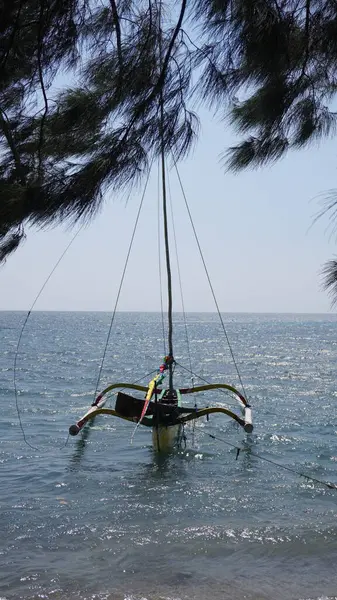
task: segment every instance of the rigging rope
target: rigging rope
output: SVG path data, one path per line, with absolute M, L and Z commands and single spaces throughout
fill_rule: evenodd
M 58 266 L 70 247 L 73 243 L 77 237 L 84 226 L 84 222 L 71 239 L 57 261 L 40 289 L 33 302 L 26 316 L 21 329 L 20 332 L 17 344 L 14 358 L 13 371 L 13 382 L 15 398 L 16 410 L 19 422 L 20 427 L 23 437 L 25 443 L 34 450 L 39 450 L 39 449 L 31 445 L 26 438 L 26 437 L 21 417 L 18 400 L 18 394 L 16 377 L 17 365 L 17 360 L 19 352 L 22 337 L 26 326 L 30 316 L 37 302 L 50 279 Z
M 166 182 L 165 150 L 164 133 L 164 117 L 165 119 L 164 106 L 163 89 L 165 81 L 165 73 L 164 79 L 159 96 L 159 124 L 161 160 L 162 180 L 162 199 L 163 213 L 164 235 L 165 249 L 167 280 L 168 304 L 168 355 L 173 358 L 173 330 L 172 307 L 172 282 L 170 258 L 169 237 L 168 230 L 167 207 Z M 163 69 L 162 34 L 162 27 L 161 23 L 162 17 L 162 0 L 160 0 L 158 13 L 159 23 L 159 34 L 158 38 L 159 48 L 159 60 L 161 72 Z M 173 391 L 173 362 L 169 367 L 169 390 Z
M 114 321 L 121 292 L 132 247 L 138 223 L 146 192 L 149 180 L 153 162 L 153 159 L 152 159 L 148 173 L 143 192 L 137 214 L 128 250 L 119 286 L 114 308 L 113 311 L 107 336 L 103 354 L 102 359 L 99 370 L 94 396 L 94 400 L 95 400 L 98 390 L 105 359 L 110 339 L 112 328 Z
M 224 323 L 219 307 L 214 290 L 207 267 L 202 251 L 200 243 L 198 237 L 194 224 L 189 206 L 185 192 L 174 155 L 171 149 L 171 152 L 173 160 L 179 183 L 181 189 L 185 204 L 198 248 L 199 252 L 204 268 L 209 285 L 218 314 L 231 356 L 245 397 L 247 396 L 240 372 L 234 354 Z
M 177 267 L 178 279 L 179 283 L 181 300 L 185 332 L 187 348 L 189 363 L 190 367 L 191 383 L 193 389 L 194 386 L 194 376 L 192 368 L 192 363 L 190 347 L 186 315 L 184 299 L 182 282 L 178 249 L 177 238 L 176 233 L 171 190 L 170 182 L 169 177 L 167 177 L 168 185 L 169 199 L 170 205 L 172 226 L 175 248 Z M 191 424 L 192 432 L 192 446 L 194 446 L 195 436 L 196 420 L 193 420 Z M 197 402 L 195 398 L 194 405 L 195 410 L 197 410 Z M 186 436 L 184 432 L 185 447 L 186 449 Z
M 170 184 L 169 179 L 167 176 L 169 198 L 172 226 L 173 236 L 174 240 L 176 257 L 178 278 L 180 290 L 182 308 L 186 339 L 187 348 L 190 367 L 192 386 L 192 388 L 194 384 L 193 379 L 192 365 L 190 347 L 186 315 L 181 274 L 178 250 L 177 240 L 174 217 L 173 208 L 172 198 Z
M 304 473 L 298 471 L 290 467 L 283 465 L 272 460 L 255 453 L 249 449 L 249 453 L 252 456 L 261 460 L 269 463 L 277 467 L 281 468 L 290 472 L 311 481 L 318 483 L 330 489 L 337 489 L 337 485 L 308 475 Z M 215 440 L 219 441 L 237 450 L 236 459 L 237 459 L 241 451 L 246 451 L 248 450 L 237 446 L 231 443 L 224 439 L 199 429 L 200 432 Z
M 189 369 L 184 366 L 177 361 L 175 361 L 176 365 L 178 366 L 189 373 L 193 376 L 199 379 L 207 384 L 212 385 L 212 384 L 213 383 L 208 380 Z M 234 401 L 234 399 L 230 393 L 230 392 L 225 390 L 221 388 L 217 388 L 217 392 L 223 393 L 224 394 Z

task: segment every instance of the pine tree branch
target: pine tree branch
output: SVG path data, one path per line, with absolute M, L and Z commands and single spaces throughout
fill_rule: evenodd
M 121 29 L 119 17 L 115 0 L 110 0 L 110 4 L 112 13 L 113 20 L 115 28 L 116 34 L 117 49 L 118 59 L 120 71 L 122 71 L 123 65 L 122 45 L 121 36 Z
M 187 0 L 182 0 L 180 12 L 178 20 L 169 44 L 168 49 L 164 58 L 162 68 L 156 83 L 146 99 L 142 102 L 136 108 L 133 116 L 120 140 L 120 145 L 123 145 L 132 128 L 137 120 L 151 103 L 161 92 L 165 82 L 167 70 L 176 39 L 181 28 L 185 13 L 187 4 Z
M 305 29 L 305 44 L 306 42 L 305 52 L 304 63 L 303 63 L 301 75 L 299 79 L 299 83 L 303 78 L 305 76 L 307 76 L 306 69 L 309 58 L 310 50 L 310 19 L 311 15 L 310 10 L 311 0 L 306 0 L 306 6 Z
M 1 68 L 4 69 L 12 47 L 14 42 L 15 36 L 19 28 L 19 22 L 23 5 L 23 0 L 21 0 L 19 6 L 15 20 L 11 37 L 10 42 L 8 45 L 4 58 L 1 65 Z
M 6 113 L 0 107 L 0 127 L 2 130 L 7 141 L 9 147 L 11 151 L 14 161 L 18 176 L 22 185 L 26 185 L 26 179 L 20 157 L 19 153 L 14 141 L 8 119 Z
M 43 75 L 42 62 L 43 38 L 43 33 L 42 31 L 43 27 L 44 5 L 44 0 L 40 0 L 40 13 L 39 17 L 38 38 L 37 58 L 38 64 L 38 72 L 40 84 L 44 102 L 44 112 L 41 119 L 40 126 L 40 130 L 38 152 L 38 180 L 41 181 L 42 177 L 42 164 L 43 160 L 42 153 L 43 149 L 44 133 L 44 128 L 49 108 L 48 100 L 45 87 Z
M 155 86 L 152 93 L 153 98 L 149 97 L 149 102 L 155 97 L 162 88 L 164 84 L 167 70 L 170 59 L 175 42 L 181 28 L 183 21 L 186 9 L 187 4 L 187 0 L 182 0 L 180 12 L 178 20 L 169 44 L 168 49 L 163 61 L 163 66 L 156 85 Z
M 327 262 L 322 269 L 321 274 L 323 278 L 322 286 L 325 291 L 327 291 L 331 299 L 332 308 L 336 306 L 337 302 L 337 259 L 332 259 Z

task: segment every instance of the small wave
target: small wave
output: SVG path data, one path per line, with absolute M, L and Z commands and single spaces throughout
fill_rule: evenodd
M 8 395 L 13 395 L 13 389 L 9 388 L 0 388 L 0 396 L 3 395 L 7 396 Z
M 312 598 L 302 598 L 298 600 L 337 600 L 337 597 L 335 596 L 333 597 L 329 596 L 318 596 L 320 597 Z
M 124 600 L 150 600 L 150 599 L 143 596 L 129 595 L 125 596 L 124 595 Z M 159 595 L 161 596 L 157 599 L 160 600 L 182 600 L 181 597 L 173 596 L 175 597 L 169 596 L 165 596 Z M 326 600 L 331 600 L 329 599 L 323 599 Z

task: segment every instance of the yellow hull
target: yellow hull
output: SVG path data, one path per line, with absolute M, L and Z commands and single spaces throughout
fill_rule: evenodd
M 155 451 L 160 452 L 169 452 L 173 450 L 178 444 L 181 434 L 181 425 L 175 425 L 171 426 L 163 426 L 153 427 L 152 432 L 153 447 Z

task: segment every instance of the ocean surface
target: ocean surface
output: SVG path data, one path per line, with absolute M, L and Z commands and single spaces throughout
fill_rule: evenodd
M 253 410 L 254 432 L 249 437 L 226 417 L 219 415 L 186 427 L 187 447 L 167 456 L 158 456 L 152 451 L 150 430 L 139 427 L 131 444 L 133 424 L 101 416 L 77 438 L 68 438 L 68 427 L 84 414 L 92 401 L 111 315 L 103 313 L 32 313 L 25 329 L 17 362 L 18 405 L 27 441 L 36 449 L 26 446 L 18 423 L 13 386 L 13 363 L 19 332 L 26 314 L 0 311 L 0 600 L 242 600 L 325 600 L 337 597 L 337 492 L 262 460 L 257 455 L 322 480 L 337 483 L 337 317 L 333 315 L 279 315 L 223 314 L 223 318 Z M 101 379 L 100 389 L 113 380 L 135 382 L 160 366 L 164 352 L 160 314 L 148 313 L 119 313 L 116 317 Z M 190 358 L 181 314 L 174 315 L 177 384 L 192 385 L 188 368 L 208 381 L 239 384 L 219 321 L 215 314 L 187 314 Z M 236 406 L 228 395 L 216 392 L 198 396 L 198 405 Z M 243 448 L 236 461 L 236 449 L 227 443 Z

